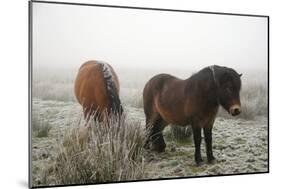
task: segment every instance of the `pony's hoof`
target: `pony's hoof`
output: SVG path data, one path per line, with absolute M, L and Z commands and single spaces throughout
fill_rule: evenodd
M 208 164 L 212 164 L 210 165 L 217 163 L 217 160 L 214 158 L 210 160 L 208 160 Z
M 160 149 L 155 151 L 158 153 L 162 153 L 165 152 L 165 149 Z
M 165 152 L 165 144 L 164 146 L 160 145 L 162 146 L 157 145 L 153 145 L 152 143 L 151 148 L 151 150 L 159 153 Z
M 151 150 L 156 152 L 161 153 L 165 152 L 165 148 L 151 148 Z
M 203 165 L 203 161 L 198 161 L 197 163 L 196 161 L 196 166 L 199 167 Z
M 149 142 L 146 142 L 143 146 L 143 148 L 147 150 L 151 148 L 150 147 Z
M 198 167 L 199 167 L 203 165 L 203 160 L 198 160 L 200 161 L 196 161 L 197 168 Z

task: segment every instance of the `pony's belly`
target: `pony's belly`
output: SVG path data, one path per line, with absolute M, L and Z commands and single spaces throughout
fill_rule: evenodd
M 174 102 L 172 103 L 168 103 L 166 102 L 168 101 L 164 102 L 168 104 L 160 103 L 158 98 L 156 104 L 156 109 L 157 111 L 165 122 L 170 123 L 168 124 L 185 125 L 188 121 L 188 119 L 185 114 L 184 109 L 181 103 L 175 104 Z
M 187 118 L 183 120 L 170 120 L 169 124 L 177 125 L 182 126 L 186 126 L 191 124 L 191 122 L 189 118 Z
M 174 112 L 168 112 L 162 111 L 160 112 L 159 112 L 161 116 L 165 121 L 166 122 L 170 124 L 172 124 L 184 126 L 190 124 L 190 119 L 185 116 L 183 116 L 185 115 L 179 112 L 177 114 L 176 112 L 172 113 Z

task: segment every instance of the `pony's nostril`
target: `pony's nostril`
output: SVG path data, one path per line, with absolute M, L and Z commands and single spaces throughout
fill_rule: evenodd
M 240 114 L 240 109 L 239 108 L 235 108 L 233 112 L 234 115 L 236 115 Z
M 233 116 L 235 116 L 240 114 L 241 113 L 240 106 L 236 105 L 234 105 L 230 108 L 229 113 Z

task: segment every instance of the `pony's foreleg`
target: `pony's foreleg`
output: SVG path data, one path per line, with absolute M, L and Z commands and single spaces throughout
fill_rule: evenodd
M 199 167 L 201 165 L 203 161 L 201 155 L 201 139 L 202 141 L 201 132 L 201 127 L 197 126 L 199 125 L 193 124 L 192 127 L 194 140 L 195 148 L 195 156 L 194 154 L 196 163 Z
M 212 145 L 212 126 L 204 128 L 204 135 L 206 146 L 206 151 L 208 162 L 209 163 L 214 163 L 215 161 L 215 157 L 213 156 Z

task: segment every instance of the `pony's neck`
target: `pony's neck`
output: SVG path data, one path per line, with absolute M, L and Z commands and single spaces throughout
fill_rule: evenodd
M 218 77 L 215 76 L 217 76 L 214 69 L 210 69 L 209 67 L 195 74 L 187 80 L 190 84 L 195 85 L 197 89 L 196 90 L 197 94 L 196 95 L 197 97 L 202 98 L 202 101 L 209 106 L 219 106 L 219 98 L 218 89 L 219 91 Z

